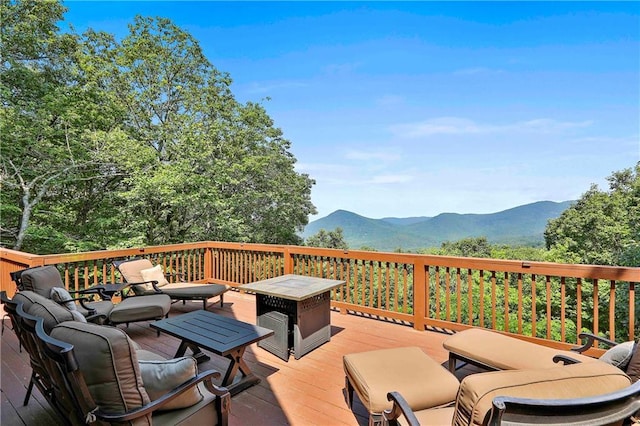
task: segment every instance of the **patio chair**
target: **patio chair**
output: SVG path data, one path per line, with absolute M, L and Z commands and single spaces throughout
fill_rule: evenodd
M 608 339 L 588 333 L 580 333 L 579 338 L 586 341 L 582 346 L 566 350 L 556 349 L 484 329 L 472 328 L 457 333 L 447 338 L 443 343 L 444 348 L 449 351 L 449 371 L 455 371 L 458 361 L 466 362 L 488 370 L 519 370 L 537 368 L 552 368 L 560 361 L 566 364 L 580 362 L 593 362 L 599 360 L 583 354 L 597 341 L 611 348 L 598 359 L 616 366 L 626 372 L 634 382 L 640 379 L 640 354 L 637 343 L 632 341 L 618 344 Z
M 133 258 L 133 259 L 114 261 L 113 264 L 119 270 L 124 281 L 129 284 L 136 294 L 141 295 L 160 293 L 168 295 L 173 300 L 181 300 L 184 302 L 188 300 L 201 300 L 203 304 L 203 309 L 207 309 L 207 302 L 209 298 L 220 296 L 220 306 L 223 306 L 223 297 L 225 292 L 229 290 L 229 286 L 218 284 L 202 284 L 185 282 L 185 277 L 180 274 L 175 274 L 180 281 L 169 283 L 167 278 L 172 276 L 172 274 L 165 274 L 160 265 L 154 266 L 149 259 L 141 258 Z
M 86 296 L 93 296 L 84 291 L 76 292 L 84 296 L 80 298 L 72 298 L 65 288 L 59 272 L 55 266 L 46 266 L 30 268 L 10 274 L 16 283 L 19 293 L 33 301 L 34 295 L 52 300 L 64 307 L 74 315 L 78 312 L 87 318 L 102 318 L 105 323 L 112 325 L 159 319 L 167 316 L 170 308 L 171 301 L 168 296 L 159 294 L 123 299 L 120 303 L 114 304 L 109 300 L 103 300 L 95 302 L 88 302 Z M 64 315 L 57 314 L 58 318 L 64 318 Z
M 71 321 L 62 323 L 53 328 L 50 336 L 45 333 L 43 319 L 25 312 L 22 303 L 13 304 L 16 322 L 32 358 L 39 367 L 37 387 L 65 423 L 75 425 L 96 424 L 165 425 L 200 424 L 227 425 L 230 397 L 226 389 L 215 386 L 210 380 L 220 374 L 212 369 L 198 374 L 195 360 L 189 357 L 167 360 L 157 355 L 151 360 L 139 360 L 137 347 L 120 328 Z
M 401 393 L 393 391 L 386 396 L 394 405 L 383 412 L 385 424 L 395 425 L 400 422 L 411 426 L 444 424 L 491 425 L 519 425 L 542 424 L 565 425 L 608 425 L 627 420 L 640 409 L 640 382 L 630 385 L 630 378 L 617 368 L 602 362 L 575 364 L 535 370 L 517 370 L 497 371 L 468 375 L 461 383 L 455 399 L 449 406 L 414 410 Z

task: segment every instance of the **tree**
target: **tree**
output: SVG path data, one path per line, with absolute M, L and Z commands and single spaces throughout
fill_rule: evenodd
M 331 231 L 327 231 L 324 229 L 320 229 L 316 234 L 311 236 L 306 239 L 305 243 L 307 246 L 316 247 L 339 249 L 347 250 L 349 245 L 345 242 L 342 228 L 338 227 Z
M 606 265 L 637 266 L 640 259 L 640 162 L 632 169 L 627 169 L 613 173 L 609 178 L 609 191 L 601 191 L 595 184 L 571 207 L 558 218 L 550 221 L 545 231 L 546 246 L 550 251 L 550 260 L 562 262 Z
M 204 56 L 196 40 L 166 19 L 138 18 L 130 25 L 130 34 L 118 43 L 111 34 L 89 30 L 84 34 L 60 33 L 56 25 L 65 10 L 58 1 L 1 0 L 2 24 L 0 87 L 3 105 L 0 117 L 2 143 L 0 208 L 1 244 L 38 253 L 78 251 L 213 239 L 273 243 L 300 243 L 299 232 L 315 209 L 309 197 L 313 179 L 294 170 L 295 161 L 288 142 L 260 104 L 237 102 L 230 91 L 231 77 L 215 69 Z
M 262 106 L 250 102 L 244 105 L 237 102 L 230 91 L 231 78 L 208 63 L 195 39 L 167 19 L 136 17 L 129 34 L 118 46 L 107 34 L 87 33 L 92 48 L 93 68 L 99 70 L 98 84 L 119 95 L 122 108 L 126 111 L 124 126 L 129 136 L 127 140 L 113 140 L 111 159 L 127 177 L 121 194 L 132 219 L 127 225 L 129 235 L 142 235 L 145 244 L 158 244 L 207 239 L 272 243 L 296 243 L 300 241 L 297 234 L 316 210 L 310 200 L 310 190 L 314 182 L 306 175 L 294 171 L 295 158 L 289 153 L 290 144 L 282 135 Z
M 78 65 L 79 38 L 72 33 L 60 34 L 56 25 L 66 10 L 57 1 L 17 0 L 2 0 L 0 4 L 2 20 L 0 50 L 2 57 L 0 68 L 0 96 L 3 106 L 0 116 L 0 130 L 2 151 L 0 176 L 2 184 L 1 205 L 2 244 L 11 246 L 15 249 L 35 249 L 38 244 L 48 246 L 45 250 L 63 248 L 66 231 L 73 228 L 75 220 L 68 221 L 69 194 L 76 194 L 70 188 L 80 181 L 88 184 L 101 176 L 103 171 L 96 159 L 96 151 L 101 147 L 91 143 L 93 131 L 100 129 L 109 111 L 96 87 L 87 84 Z M 66 198 L 61 209 L 54 207 L 62 198 Z M 53 230 L 52 224 L 56 222 L 63 225 Z M 90 199 L 82 197 L 84 202 L 91 206 Z
M 457 256 L 487 258 L 491 256 L 491 247 L 486 237 L 470 237 L 453 242 L 447 241 L 442 243 L 441 248 L 443 254 Z

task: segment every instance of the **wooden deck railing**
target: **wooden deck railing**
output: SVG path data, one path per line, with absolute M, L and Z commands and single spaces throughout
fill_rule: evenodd
M 436 328 L 456 330 L 472 327 L 482 327 L 519 336 L 552 346 L 563 347 L 577 343 L 577 333 L 584 329 L 620 340 L 633 340 L 640 332 L 636 323 L 638 305 L 635 288 L 640 279 L 640 268 L 631 268 L 519 261 L 360 251 L 348 251 L 305 247 L 215 242 L 196 243 L 119 250 L 39 256 L 0 248 L 0 287 L 11 295 L 15 289 L 8 272 L 33 266 L 57 265 L 69 289 L 80 289 L 99 283 L 117 282 L 121 279 L 112 264 L 114 260 L 135 257 L 145 257 L 162 265 L 166 271 L 179 272 L 194 282 L 220 282 L 236 287 L 246 283 L 290 273 L 345 280 L 347 284 L 333 292 L 332 306 L 344 313 L 355 312 L 410 323 L 417 329 Z

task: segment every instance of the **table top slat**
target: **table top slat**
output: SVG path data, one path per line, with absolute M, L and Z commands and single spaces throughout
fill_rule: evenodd
M 273 334 L 272 330 L 219 315 L 204 310 L 200 310 L 151 323 L 151 327 L 222 356 L 225 356 L 239 348 L 260 340 Z

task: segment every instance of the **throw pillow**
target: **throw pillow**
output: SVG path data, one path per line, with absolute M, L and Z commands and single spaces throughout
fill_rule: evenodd
M 77 310 L 75 302 L 71 299 L 73 299 L 70 294 L 65 288 L 59 287 L 52 287 L 50 293 L 50 299 L 60 304 L 65 307 L 71 311 Z
M 87 319 L 78 311 L 76 310 L 71 310 L 70 312 L 75 322 L 76 321 L 83 322 L 83 323 L 87 323 Z
M 197 365 L 195 359 L 191 357 L 183 357 L 174 359 L 159 361 L 153 361 L 139 360 L 139 365 L 144 387 L 152 401 L 157 399 L 197 375 Z M 196 404 L 202 400 L 203 396 L 198 387 L 194 386 L 170 402 L 162 406 L 161 410 L 166 410 L 190 407 Z
M 161 287 L 168 284 L 168 282 L 165 277 L 161 265 L 156 265 L 155 267 L 148 269 L 141 270 L 140 273 L 144 281 L 157 281 L 157 287 Z M 145 285 L 147 290 L 153 290 L 153 286 L 149 284 Z
M 634 346 L 634 350 L 626 371 L 627 375 L 631 378 L 634 383 L 640 379 L 640 345 L 637 341 Z
M 634 345 L 634 341 L 628 341 L 614 346 L 610 349 L 605 352 L 599 359 L 610 364 L 615 366 L 623 370 L 625 370 L 633 354 Z

